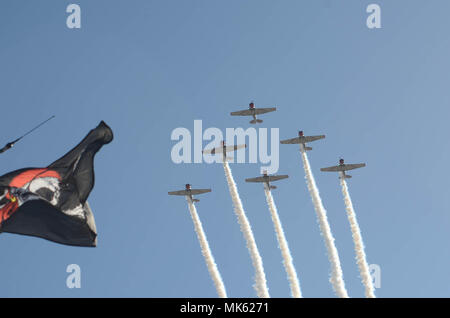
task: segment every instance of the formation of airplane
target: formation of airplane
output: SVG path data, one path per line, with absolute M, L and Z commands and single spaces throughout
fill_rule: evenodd
M 276 107 L 266 108 L 256 108 L 253 102 L 251 102 L 248 109 L 234 112 L 230 112 L 232 116 L 251 116 L 254 118 L 249 122 L 252 124 L 261 123 L 264 121 L 256 117 L 258 115 L 270 112 L 276 111 Z M 319 169 L 325 172 L 339 172 L 341 178 L 350 179 L 352 176 L 346 174 L 346 171 L 361 168 L 366 166 L 366 163 L 348 164 L 344 164 L 344 159 L 339 159 L 339 165 Z M 325 135 L 305 136 L 303 131 L 299 131 L 297 137 L 280 141 L 281 144 L 299 144 L 303 146 L 304 150 L 309 151 L 313 148 L 306 145 L 308 143 L 325 138 Z M 227 156 L 227 153 L 237 151 L 238 149 L 247 148 L 246 144 L 227 146 L 225 141 L 221 141 L 221 146 L 209 149 L 202 150 L 202 154 L 222 154 L 225 161 L 233 158 Z M 271 189 L 276 189 L 277 187 L 270 184 L 272 182 L 288 178 L 288 175 L 268 175 L 266 170 L 263 175 L 258 177 L 245 179 L 246 182 L 265 183 Z M 198 202 L 200 201 L 192 197 L 195 195 L 211 192 L 211 189 L 192 189 L 190 184 L 186 184 L 185 190 L 169 192 L 169 195 L 174 195 L 187 196 L 194 202 Z M 1 148 L 0 153 L 5 151 Z M 8 145 L 4 147 L 7 148 Z
M 281 144 L 302 144 L 305 150 L 308 151 L 312 150 L 312 147 L 307 147 L 306 144 L 307 143 L 311 142 L 325 138 L 325 135 L 311 136 L 304 136 L 304 132 L 303 131 L 299 131 L 298 133 L 298 137 L 293 138 L 280 141 Z
M 180 190 L 176 191 L 168 192 L 169 195 L 186 196 L 188 196 L 191 200 L 193 202 L 198 202 L 201 200 L 193 198 L 193 195 L 197 195 L 206 193 L 211 192 L 211 189 L 192 189 L 190 184 L 186 184 L 185 189 L 186 190 Z
M 270 112 L 276 111 L 276 107 L 266 108 L 256 108 L 253 102 L 251 102 L 248 109 L 239 111 L 231 112 L 230 115 L 233 116 L 252 116 L 253 118 L 254 119 L 250 121 L 250 124 L 262 123 L 264 121 L 262 120 L 257 118 L 257 114 L 258 115 Z
M 221 153 L 225 161 L 226 160 L 232 159 L 232 157 L 228 157 L 227 154 L 229 152 L 233 152 L 239 149 L 246 148 L 247 146 L 246 144 L 227 146 L 225 142 L 226 141 L 221 141 L 221 146 L 210 149 L 206 149 L 201 152 L 204 154 L 209 154 L 213 155 L 216 154 Z
M 247 182 L 249 182 L 264 183 L 268 185 L 269 189 L 276 189 L 277 187 L 270 184 L 270 182 L 272 182 L 288 178 L 288 175 L 269 175 L 268 176 L 267 171 L 265 171 L 262 176 L 253 178 L 248 178 L 244 180 Z
M 364 167 L 367 165 L 365 163 L 351 164 L 346 164 L 344 163 L 344 159 L 341 158 L 339 161 L 339 165 L 330 167 L 323 168 L 319 169 L 322 171 L 329 172 L 339 172 L 340 174 L 340 178 L 350 179 L 352 176 L 346 174 L 345 171 L 352 170 Z

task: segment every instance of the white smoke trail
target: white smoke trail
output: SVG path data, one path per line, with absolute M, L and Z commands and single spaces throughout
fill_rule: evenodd
M 196 208 L 190 197 L 186 196 L 188 203 L 190 212 L 201 248 L 202 253 L 205 259 L 208 270 L 216 288 L 219 297 L 223 298 L 227 298 L 225 287 L 212 254 L 205 234 L 203 229 L 202 224 L 198 216 Z
M 255 271 L 255 283 L 254 287 L 259 298 L 270 298 L 269 294 L 262 260 L 257 247 L 250 224 L 246 216 L 238 193 L 237 188 L 228 163 L 225 159 L 223 164 L 226 177 L 235 212 L 236 213 L 241 230 L 246 240 L 247 247 L 249 251 Z
M 334 243 L 334 239 L 329 225 L 325 208 L 323 206 L 310 166 L 305 149 L 301 143 L 300 148 L 301 154 L 305 172 L 307 184 L 318 219 L 320 228 L 323 236 L 328 253 L 328 257 L 331 264 L 331 274 L 330 281 L 338 297 L 347 298 L 348 296 L 345 286 L 339 257 L 337 249 Z
M 299 282 L 292 258 L 285 235 L 282 226 L 271 192 L 268 185 L 264 183 L 266 198 L 274 225 L 279 245 L 282 255 L 283 259 L 283 263 L 287 274 L 290 285 L 292 297 L 297 298 L 301 298 L 302 296 Z
M 367 298 L 375 298 L 374 289 L 372 281 L 368 264 L 366 258 L 363 241 L 352 203 L 348 190 L 347 184 L 345 180 L 341 175 L 340 181 L 348 218 L 350 225 L 353 239 L 355 247 L 356 259 L 357 263 L 360 273 L 363 284 L 365 287 L 365 294 Z

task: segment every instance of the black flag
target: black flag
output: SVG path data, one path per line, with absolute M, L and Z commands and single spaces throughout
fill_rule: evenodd
M 94 185 L 94 156 L 102 146 L 112 141 L 113 137 L 112 129 L 102 121 L 95 129 L 91 130 L 87 136 L 74 148 L 61 158 L 45 168 L 27 168 L 14 171 L 0 177 L 0 232 L 4 232 L 35 236 L 63 244 L 95 247 L 97 234 L 93 214 L 87 202 L 88 197 Z

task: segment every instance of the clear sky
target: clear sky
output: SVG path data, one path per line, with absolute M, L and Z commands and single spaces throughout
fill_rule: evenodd
M 111 126 L 116 139 L 100 151 L 95 159 L 96 184 L 89 198 L 99 232 L 97 248 L 70 247 L 35 238 L 9 234 L 0 234 L 0 296 L 215 297 L 216 292 L 205 265 L 184 197 L 168 197 L 167 191 L 181 189 L 188 182 L 197 187 L 212 187 L 212 193 L 202 196 L 197 208 L 229 296 L 254 298 L 253 269 L 232 205 L 221 164 L 174 164 L 170 158 L 172 130 L 180 126 L 192 130 L 195 118 L 203 120 L 203 127 L 248 127 L 248 118 L 232 118 L 228 113 L 245 107 L 251 99 L 259 106 L 277 106 L 277 112 L 265 115 L 262 127 L 279 128 L 281 139 L 295 137 L 300 128 L 307 134 L 327 134 L 327 139 L 313 143 L 309 157 L 337 244 L 349 296 L 365 296 L 354 257 L 353 244 L 337 174 L 321 173 L 318 168 L 335 164 L 341 155 L 348 162 L 367 162 L 367 167 L 354 172 L 349 187 L 364 240 L 369 263 L 381 266 L 381 288 L 375 292 L 380 297 L 450 297 L 449 269 L 450 189 L 448 176 L 450 48 L 448 11 L 450 4 L 447 0 L 376 1 L 382 8 L 382 30 L 369 30 L 366 26 L 366 6 L 374 1 L 294 0 L 277 1 L 134 1 L 77 0 L 82 10 L 82 29 L 73 30 L 66 28 L 66 7 L 71 1 L 44 1 L 2 0 L 0 6 L 0 102 L 2 113 L 0 145 L 16 138 L 42 120 L 54 114 L 56 118 L 0 156 L 0 174 L 23 167 L 46 166 L 79 142 L 102 119 Z M 330 267 L 306 184 L 298 147 L 281 145 L 279 173 L 291 175 L 273 192 L 305 297 L 335 297 L 328 280 Z M 264 263 L 270 294 L 275 297 L 291 296 L 262 186 L 245 183 L 243 179 L 259 175 L 259 164 L 235 164 L 231 166 Z M 74 263 L 80 265 L 82 273 L 81 289 L 66 288 L 66 266 Z

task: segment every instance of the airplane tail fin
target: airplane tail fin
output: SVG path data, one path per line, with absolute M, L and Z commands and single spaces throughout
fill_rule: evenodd
M 251 124 L 261 123 L 264 121 L 260 119 L 254 119 L 249 122 Z
M 191 201 L 196 202 L 200 202 L 200 200 L 198 199 L 194 199 Z
M 272 185 L 270 185 L 270 189 L 277 189 L 277 187 Z
M 352 178 L 352 176 L 345 174 L 343 177 L 346 179 L 348 179 Z
M 307 151 L 310 151 L 314 148 L 310 147 L 305 147 L 306 152 Z

